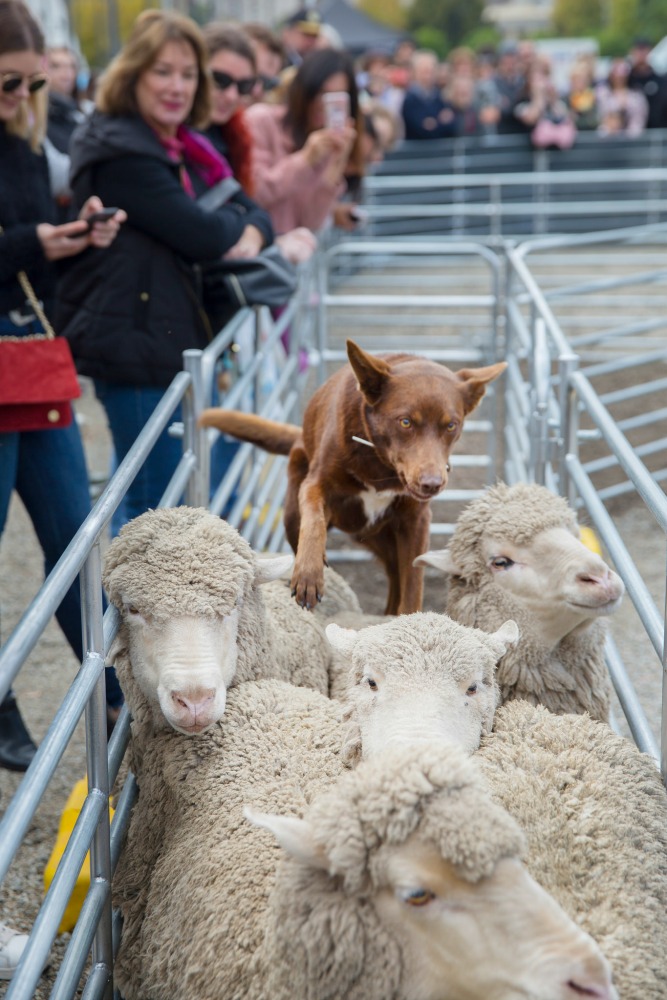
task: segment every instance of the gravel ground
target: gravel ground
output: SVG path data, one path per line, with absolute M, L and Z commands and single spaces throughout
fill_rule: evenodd
M 24 843 L 0 891 L 0 918 L 23 930 L 29 931 L 43 896 L 43 872 L 54 843 L 61 811 L 74 783 L 85 774 L 85 748 L 81 723 L 33 820 Z M 55 622 L 51 623 L 14 684 L 26 723 L 38 742 L 43 736 L 78 667 Z M 31 525 L 19 501 L 14 499 L 0 549 L 0 605 L 2 636 L 7 637 L 42 581 L 42 559 Z M 614 501 L 610 506 L 616 525 L 659 610 L 665 605 L 665 539 L 638 499 L 628 498 Z M 656 736 L 660 730 L 661 672 L 659 661 L 644 636 L 631 602 L 627 601 L 612 622 L 612 629 Z M 109 441 L 103 414 L 89 389 L 77 406 L 91 474 L 103 476 L 109 462 Z M 372 563 L 335 563 L 359 593 L 365 611 L 382 612 L 387 589 L 381 569 Z M 38 1000 L 47 1000 L 59 962 L 68 941 L 68 934 L 58 938 L 53 951 L 54 962 L 42 978 L 35 996 Z M 444 596 L 441 578 L 429 571 L 426 577 L 425 609 L 441 610 Z M 0 769 L 0 811 L 4 809 L 18 785 L 20 777 Z M 6 987 L 0 984 L 0 998 L 5 995 Z

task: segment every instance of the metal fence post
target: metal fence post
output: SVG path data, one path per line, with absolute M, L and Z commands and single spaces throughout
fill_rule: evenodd
M 85 711 L 88 790 L 98 789 L 105 802 L 90 848 L 90 884 L 104 883 L 106 894 L 99 922 L 93 939 L 92 964 L 98 971 L 98 976 L 107 981 L 102 994 L 103 1000 L 113 1000 L 113 950 L 112 929 L 110 827 L 108 803 L 110 794 L 107 749 L 106 693 L 104 669 L 104 641 L 100 543 L 98 537 L 87 558 L 80 575 L 82 601 L 83 649 L 99 655 L 101 667 L 99 676 Z
M 546 334 L 545 324 L 543 318 L 538 318 L 533 325 L 533 347 L 530 360 L 531 405 L 530 436 L 530 473 L 533 482 L 544 485 L 546 481 L 546 467 L 549 456 L 548 404 L 551 370 L 551 363 Z
M 182 408 L 184 432 L 183 437 L 183 451 L 193 451 L 196 458 L 195 468 L 188 480 L 185 498 L 187 504 L 194 507 L 207 507 L 209 502 L 210 480 L 210 454 L 207 443 L 207 433 L 205 428 L 199 428 L 196 423 L 207 403 L 206 387 L 204 383 L 203 364 L 203 351 L 195 349 L 189 349 L 183 352 L 183 363 L 185 371 L 191 375 L 191 384 L 183 399 Z
M 558 359 L 559 371 L 559 400 L 560 412 L 559 455 L 559 491 L 573 506 L 576 499 L 576 491 L 569 474 L 565 457 L 568 453 L 578 456 L 579 450 L 578 434 L 579 428 L 579 412 L 578 401 L 575 391 L 571 388 L 570 377 L 579 368 L 579 357 L 574 354 L 561 354 Z

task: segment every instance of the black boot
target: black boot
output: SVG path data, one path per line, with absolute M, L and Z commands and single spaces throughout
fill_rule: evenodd
M 19 772 L 25 772 L 35 756 L 37 749 L 26 728 L 22 718 L 13 692 L 9 692 L 0 705 L 0 766 L 9 770 Z

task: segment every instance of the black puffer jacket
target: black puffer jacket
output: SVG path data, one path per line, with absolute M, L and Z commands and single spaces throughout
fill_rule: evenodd
M 58 327 L 69 339 L 80 373 L 115 383 L 166 386 L 182 367 L 182 352 L 189 348 L 203 348 L 211 338 L 211 327 L 201 307 L 186 265 L 220 257 L 237 242 L 247 224 L 256 224 L 271 242 L 273 238 L 267 214 L 241 192 L 214 212 L 203 211 L 181 186 L 178 165 L 171 161 L 151 128 L 140 117 L 114 117 L 95 112 L 74 134 L 71 145 L 73 191 L 78 208 L 92 194 L 98 195 L 106 206 L 122 207 L 129 216 L 111 247 L 104 250 L 89 249 L 69 265 L 59 285 L 59 300 L 56 316 Z M 204 181 L 190 173 L 197 196 L 206 191 Z
M 17 271 L 26 270 L 37 295 L 50 313 L 55 283 L 54 271 L 46 258 L 37 235 L 37 224 L 45 222 L 55 222 L 55 207 L 50 191 L 48 165 L 45 154 L 33 152 L 27 141 L 7 132 L 4 125 L 0 121 L 0 224 L 5 231 L 0 237 L 0 315 L 6 315 L 9 311 L 24 305 L 26 298 L 17 278 Z

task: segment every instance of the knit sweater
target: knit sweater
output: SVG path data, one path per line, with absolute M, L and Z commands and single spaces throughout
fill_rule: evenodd
M 283 234 L 301 225 L 316 232 L 322 226 L 331 212 L 336 201 L 345 190 L 345 183 L 332 184 L 325 176 L 328 158 L 315 168 L 310 166 L 302 149 L 296 149 L 293 139 L 283 124 L 285 109 L 280 106 L 271 106 L 259 103 L 247 109 L 245 118 L 253 139 L 253 157 L 254 197 L 270 214 L 276 234 Z

